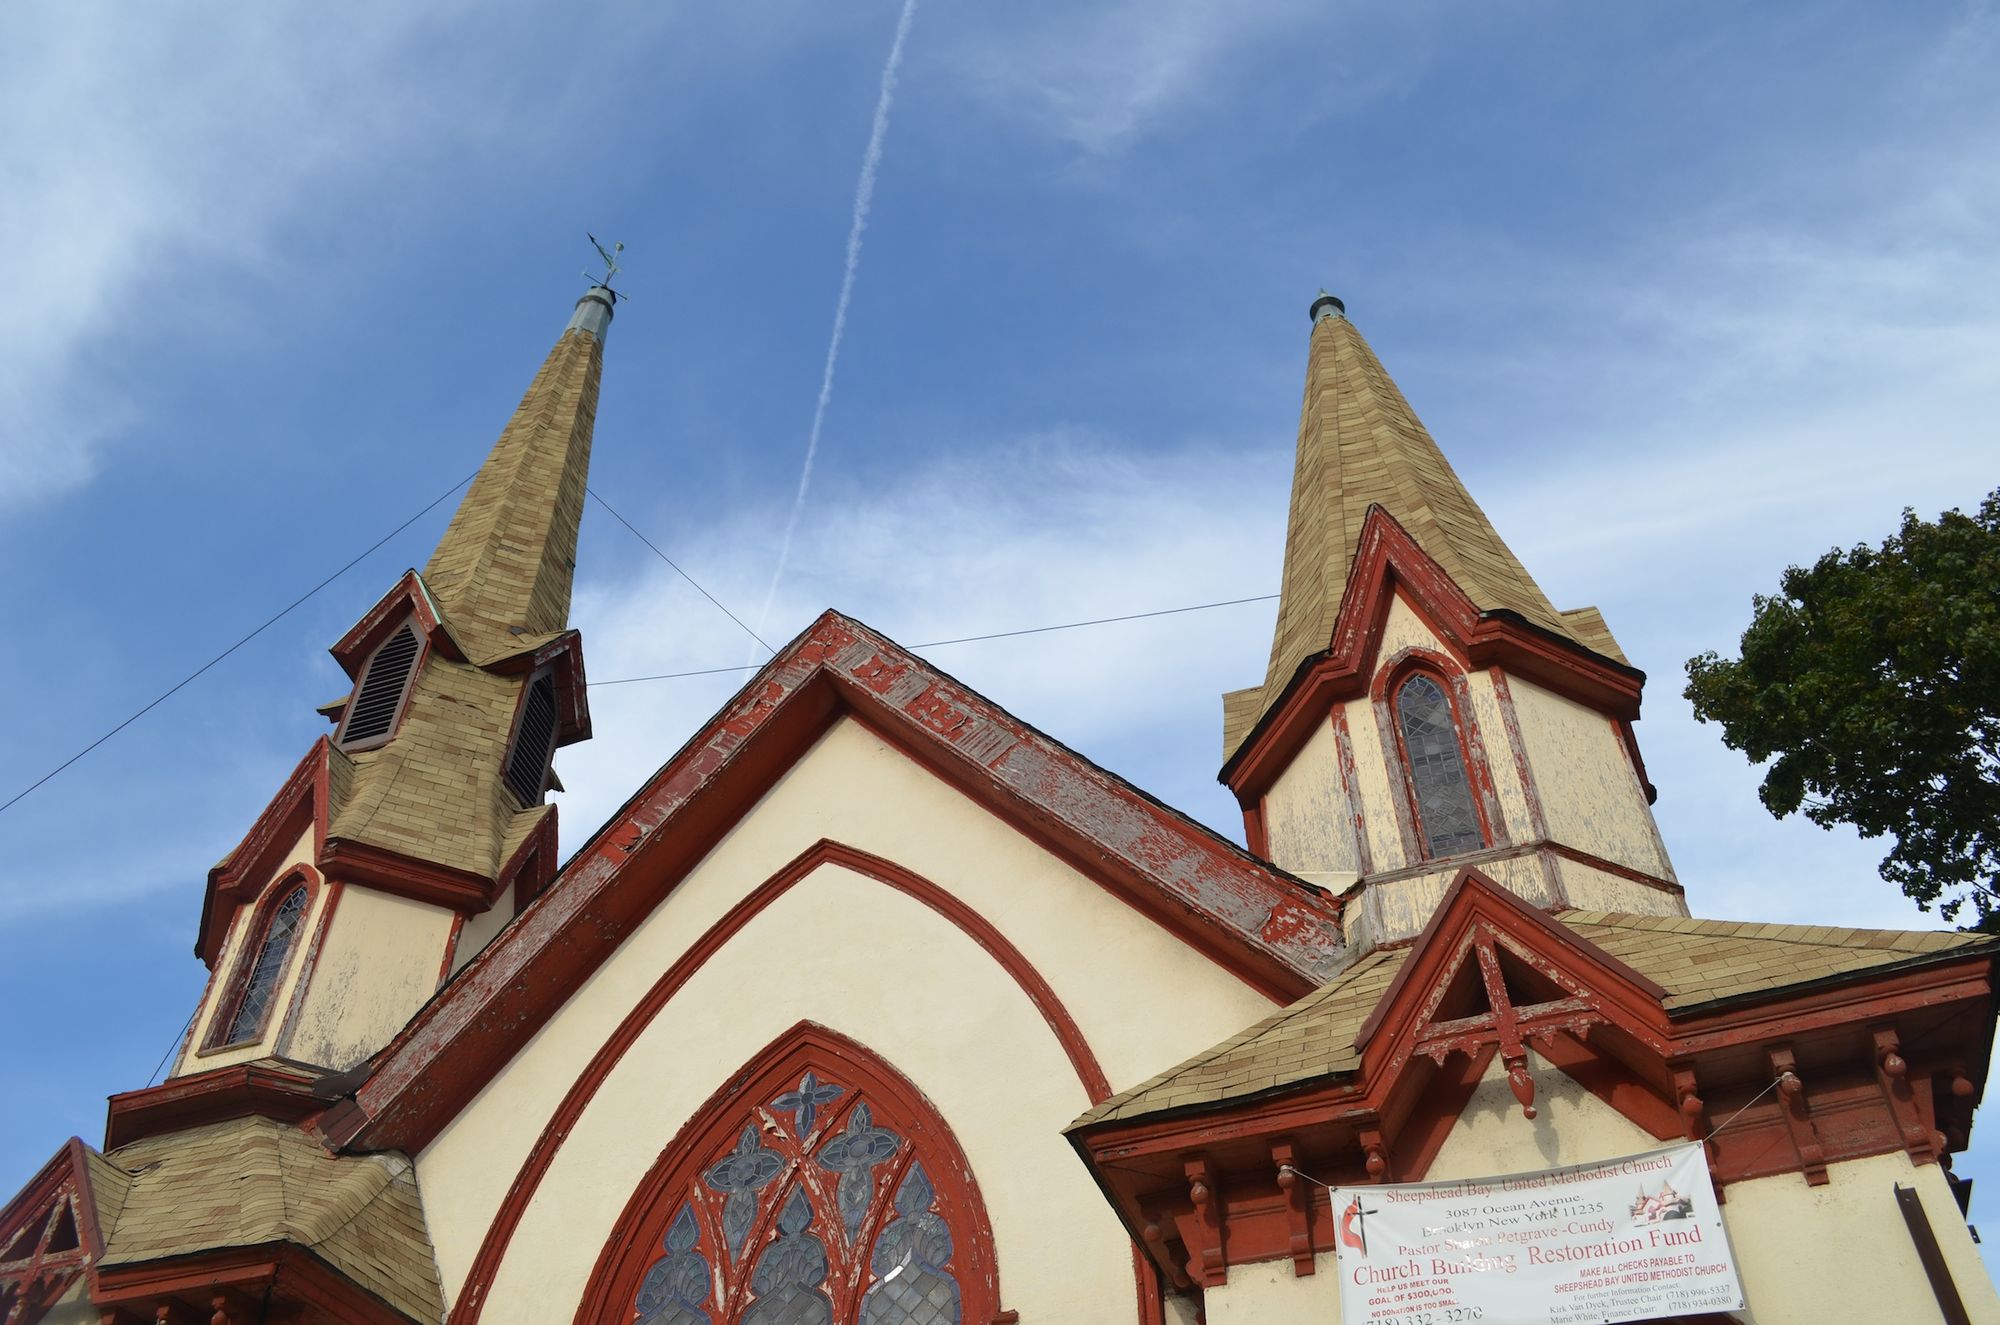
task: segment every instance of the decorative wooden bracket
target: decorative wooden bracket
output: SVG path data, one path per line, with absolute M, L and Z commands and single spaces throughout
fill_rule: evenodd
M 211 1299 L 212 1314 L 208 1325 L 248 1325 L 259 1317 L 256 1305 L 248 1296 L 237 1290 L 226 1289 L 217 1292 Z
M 1878 1080 L 1912 1163 L 1919 1165 L 1936 1161 L 1943 1147 L 1934 1143 L 1933 1130 L 1923 1121 L 1922 1112 L 1915 1098 L 1907 1061 L 1902 1055 L 1899 1035 L 1892 1025 L 1870 1027 Z
M 1171 1250 L 1163 1223 L 1164 1216 L 1155 1214 L 1147 1216 L 1147 1221 L 1143 1227 L 1143 1236 L 1155 1262 L 1164 1268 L 1175 1290 L 1185 1292 L 1192 1284 L 1181 1261 Z
M 1189 1195 L 1194 1208 L 1192 1235 L 1189 1239 L 1188 1273 L 1194 1282 L 1204 1287 L 1227 1284 L 1227 1273 L 1222 1244 L 1222 1230 L 1220 1202 L 1214 1188 L 1211 1165 L 1204 1155 L 1184 1160 L 1184 1171 L 1189 1183 Z
M 1672 1069 L 1674 1095 L 1686 1139 L 1702 1143 L 1709 1163 L 1711 1186 L 1718 1204 L 1726 1203 L 1725 1189 L 1718 1175 L 1714 1143 L 1710 1138 L 1710 1128 L 1705 1103 L 1697 1092 L 1697 1079 L 1692 1066 L 1677 1066 Z
M 1824 1185 L 1829 1181 L 1825 1153 L 1810 1118 L 1804 1087 L 1792 1048 L 1788 1043 L 1767 1047 L 1768 1059 L 1777 1084 L 1780 1110 L 1783 1116 L 1805 1179 L 1810 1186 Z
M 154 1319 L 159 1325 L 194 1325 L 194 1317 L 180 1302 L 173 1300 L 163 1300 L 155 1304 Z
M 1310 1228 L 1311 1193 L 1306 1182 L 1295 1167 L 1296 1149 L 1290 1137 L 1270 1143 L 1270 1153 L 1277 1170 L 1277 1182 L 1286 1204 L 1289 1250 L 1292 1258 L 1295 1277 L 1309 1276 L 1316 1272 Z
M 1376 1126 L 1362 1127 L 1357 1134 L 1357 1139 L 1363 1151 L 1365 1169 L 1371 1182 L 1384 1183 L 1393 1181 L 1386 1145 L 1380 1128 Z

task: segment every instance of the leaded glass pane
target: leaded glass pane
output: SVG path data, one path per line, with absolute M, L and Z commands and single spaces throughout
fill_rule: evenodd
M 1442 688 L 1431 677 L 1417 673 L 1404 682 L 1398 693 L 1397 706 L 1419 818 L 1430 856 L 1436 858 L 1478 849 L 1484 845 L 1450 704 Z
M 947 1214 L 954 1197 L 941 1197 L 926 1160 L 936 1161 L 903 1104 L 855 1082 L 829 1079 L 815 1069 L 766 1085 L 714 1131 L 707 1152 L 691 1158 L 673 1198 L 672 1217 L 632 1282 L 627 1325 L 961 1325 L 966 1311 L 959 1275 L 966 1273 Z
M 273 913 L 255 957 L 237 1010 L 230 1023 L 226 1043 L 236 1043 L 253 1038 L 260 1033 L 302 919 L 308 892 L 302 884 L 283 899 Z
M 947 1222 L 933 1208 L 936 1193 L 921 1163 L 913 1163 L 896 1193 L 895 1206 L 898 1217 L 881 1232 L 870 1267 L 876 1281 L 862 1300 L 862 1325 L 959 1325 L 961 1317 L 960 1285 L 947 1268 L 954 1250 Z

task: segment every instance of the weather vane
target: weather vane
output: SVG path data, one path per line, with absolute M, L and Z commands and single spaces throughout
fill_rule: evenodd
M 586 232 L 589 239 L 607 269 L 601 279 L 586 270 L 583 275 L 594 283 L 608 290 L 612 290 L 612 281 L 621 269 L 616 257 L 625 247 L 622 242 L 614 242 L 609 250 L 590 233 Z

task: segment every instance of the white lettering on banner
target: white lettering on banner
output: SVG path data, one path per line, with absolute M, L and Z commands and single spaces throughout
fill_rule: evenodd
M 1343 1325 L 1444 1325 L 1477 1321 L 1484 1325 L 1596 1325 L 1746 1308 L 1701 1145 L 1683 1144 L 1649 1153 L 1540 1172 L 1455 1181 L 1332 1188 Z

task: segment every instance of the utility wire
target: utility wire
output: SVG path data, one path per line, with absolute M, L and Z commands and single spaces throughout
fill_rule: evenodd
M 435 498 L 424 507 L 317 584 L 170 688 L 0 805 L 1 814 L 197 679 L 302 605 L 470 482 L 476 475 L 476 469 Z
M 775 654 L 776 650 L 692 577 L 607 502 L 593 489 L 587 487 L 586 493 L 705 598 L 770 653 Z M 721 670 L 742 670 L 746 669 L 718 669 Z
M 1279 594 L 1255 596 L 1065 623 L 927 642 L 908 646 L 912 651 L 967 643 L 1017 637 L 1212 609 L 1222 607 L 1275 600 Z M 761 664 L 746 664 L 679 672 L 593 681 L 587 684 L 593 687 L 695 677 L 753 670 Z

